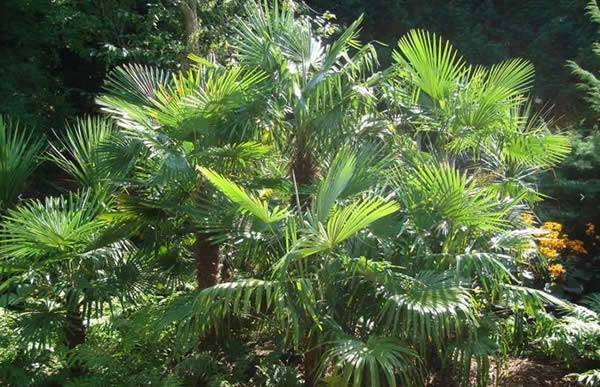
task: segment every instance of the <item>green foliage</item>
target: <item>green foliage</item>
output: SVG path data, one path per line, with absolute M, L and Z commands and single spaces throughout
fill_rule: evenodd
M 204 168 L 200 168 L 200 172 L 220 191 L 230 200 L 239 206 L 242 210 L 251 214 L 260 220 L 267 224 L 276 222 L 286 217 L 287 213 L 285 209 L 274 208 L 273 210 L 270 210 L 267 203 L 248 193 L 242 188 L 209 169 Z
M 583 229 L 586 223 L 598 223 L 600 215 L 595 204 L 598 200 L 600 175 L 598 175 L 598 130 L 595 121 L 590 121 L 581 120 L 575 124 L 572 133 L 573 151 L 555 175 L 546 176 L 542 183 L 544 188 L 552 199 L 544 209 L 549 218 L 560 220 L 564 222 L 569 226 L 570 232 L 577 232 Z M 595 112 L 595 120 L 597 117 L 600 94 L 598 90 L 598 82 L 593 71 L 586 70 L 574 61 L 570 61 L 566 64 L 574 76 L 580 81 L 578 86 L 591 110 Z M 587 2 L 587 15 L 597 27 L 599 20 L 600 11 L 596 1 Z M 599 57 L 598 43 L 595 43 L 591 51 L 592 56 Z
M 590 368 L 600 360 L 600 319 L 597 313 L 582 307 L 576 307 L 568 314 L 559 318 L 546 314 L 539 315 L 532 327 L 527 328 L 533 336 L 533 352 L 540 352 L 546 357 L 550 357 L 557 360 L 573 369 Z M 585 386 L 597 386 L 598 370 L 592 369 L 587 371 L 569 374 L 564 377 Z
M 567 375 L 567 377 L 578 382 L 580 385 L 587 386 L 595 386 L 600 385 L 600 370 L 594 369 L 593 370 L 589 370 L 585 372 L 579 373 L 575 373 Z
M 39 157 L 44 146 L 43 140 L 34 138 L 34 133 L 27 128 L 20 127 L 18 122 L 12 122 L 8 117 L 0 116 L 0 210 L 5 210 L 10 207 L 16 202 L 18 197 L 25 189 L 26 182 L 39 163 Z
M 565 61 L 574 59 L 593 74 L 597 66 L 594 56 L 589 49 L 595 40 L 596 34 L 586 15 L 586 6 L 590 7 L 591 0 L 556 0 L 550 8 L 545 0 L 532 0 L 525 3 L 513 1 L 479 3 L 468 0 L 453 0 L 440 3 L 424 3 L 414 0 L 343 0 L 339 1 L 313 0 L 309 4 L 317 10 L 329 10 L 337 16 L 340 23 L 349 23 L 364 14 L 363 40 L 381 42 L 386 45 L 377 47 L 383 62 L 387 64 L 397 39 L 411 29 L 427 29 L 452 41 L 469 62 L 487 66 L 513 57 L 526 58 L 534 64 L 536 71 L 534 91 L 544 104 L 554 105 L 558 115 L 565 115 L 574 121 L 580 113 L 588 113 L 588 108 L 580 103 L 579 92 L 572 80 L 569 68 L 565 67 Z
M 574 61 L 568 61 L 568 66 L 572 71 L 573 74 L 581 81 L 578 85 L 578 89 L 584 93 L 586 101 L 588 102 L 591 109 L 597 113 L 600 112 L 600 82 L 593 73 L 581 67 Z M 587 14 L 593 23 L 600 24 L 600 10 L 596 1 L 590 0 L 586 6 Z M 592 51 L 595 56 L 600 55 L 600 48 L 599 43 L 596 42 L 593 47 Z
M 100 117 L 89 117 L 79 120 L 65 131 L 65 140 L 58 139 L 58 146 L 51 143 L 51 150 L 50 157 L 52 161 L 77 181 L 80 186 L 85 187 L 93 188 L 97 190 L 106 183 L 107 178 L 106 173 L 106 169 L 101 166 L 99 150 L 102 145 L 108 141 L 115 132 L 115 127 L 113 122 Z
M 61 128 L 65 120 L 75 114 L 90 114 L 95 112 L 94 97 L 100 92 L 103 80 L 113 67 L 131 61 L 174 69 L 179 68 L 188 53 L 182 11 L 182 1 L 172 0 L 154 0 L 143 2 L 133 0 L 71 1 L 30 1 L 6 1 L 0 10 L 3 42 L 8 54 L 0 58 L 0 65 L 6 80 L 0 89 L 0 95 L 4 103 L 0 112 L 10 114 L 46 130 Z M 198 20 L 194 38 L 203 43 L 197 47 L 201 54 L 215 53 L 221 56 L 229 52 L 228 43 L 224 37 L 231 34 L 231 27 L 228 20 L 242 11 L 241 1 L 198 1 L 196 16 Z M 33 34 L 31 26 L 37 26 Z
M 331 363 L 335 364 L 336 370 L 333 372 L 340 372 L 343 385 L 361 386 L 364 382 L 374 386 L 384 385 L 379 374 L 383 374 L 388 386 L 396 386 L 397 374 L 402 384 L 411 384 L 413 380 L 418 380 L 419 367 L 415 360 L 418 355 L 409 348 L 404 347 L 401 341 L 393 337 L 385 337 L 371 336 L 366 343 L 355 339 L 338 339 L 332 344 L 331 348 L 325 355 Z
M 5 71 L 6 81 L 0 89 L 0 94 L 7 103 L 3 105 L 2 112 L 14 115 L 45 130 L 61 127 L 65 119 L 76 113 L 91 113 L 93 109 L 93 100 L 108 69 L 124 61 L 136 60 L 172 67 L 177 66 L 184 54 L 179 12 L 173 1 L 150 1 L 143 4 L 132 0 L 122 1 L 104 0 L 100 3 L 92 1 L 12 1 L 2 5 L 2 33 L 9 55 L 3 56 L 0 66 Z M 31 26 L 37 26 L 33 34 Z

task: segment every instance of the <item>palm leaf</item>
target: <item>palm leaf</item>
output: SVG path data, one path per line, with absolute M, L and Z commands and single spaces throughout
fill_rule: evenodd
M 398 51 L 393 52 L 393 59 L 405 70 L 409 71 L 413 81 L 417 87 L 439 103 L 446 99 L 457 86 L 461 79 L 469 72 L 469 68 L 449 42 L 445 42 L 434 34 L 421 30 L 412 30 L 398 41 Z
M 217 329 L 225 319 L 234 315 L 239 315 L 255 312 L 263 312 L 269 309 L 275 301 L 277 283 L 272 281 L 266 281 L 255 279 L 242 279 L 234 282 L 223 283 L 176 298 L 169 303 L 159 324 L 162 329 L 176 322 L 178 329 L 178 339 L 184 346 L 182 350 L 193 344 L 198 337 L 207 334 L 211 328 Z
M 51 143 L 51 150 L 50 157 L 59 167 L 72 176 L 84 187 L 100 188 L 99 185 L 108 177 L 106 168 L 101 168 L 100 163 L 99 150 L 113 135 L 116 131 L 115 125 L 110 120 L 100 117 L 93 117 L 89 116 L 82 119 L 78 119 L 73 126 L 68 126 L 66 131 L 64 140 L 60 139 L 58 141 L 59 146 Z
M 395 286 L 388 286 L 389 295 L 381 312 L 381 317 L 385 324 L 396 332 L 405 334 L 409 337 L 418 337 L 421 346 L 430 340 L 440 345 L 444 339 L 470 325 L 475 326 L 477 325 L 472 298 L 468 290 L 454 285 L 443 276 L 430 273 L 422 273 L 411 286 L 403 290 L 399 289 Z
M 512 275 L 506 265 L 513 261 L 511 257 L 501 254 L 479 253 L 470 253 L 466 254 L 461 254 L 456 256 L 456 271 L 459 278 L 468 278 L 473 279 L 483 284 L 490 293 L 498 290 L 501 284 L 506 283 L 517 282 L 516 278 Z
M 319 185 L 317 196 L 315 201 L 317 218 L 321 221 L 325 221 L 336 201 L 346 188 L 352 179 L 356 161 L 356 156 L 347 150 L 343 150 L 338 153 L 332 163 L 327 174 Z
M 536 311 L 543 310 L 546 304 L 548 304 L 556 306 L 568 311 L 572 309 L 572 306 L 567 302 L 544 291 L 523 286 L 508 284 L 502 285 L 502 296 L 505 304 L 516 308 L 523 307 L 528 314 L 535 315 Z
M 395 202 L 387 201 L 379 197 L 370 197 L 372 198 L 358 199 L 346 206 L 335 209 L 330 214 L 325 225 L 319 222 L 311 226 L 308 230 L 308 234 L 297 242 L 292 251 L 306 257 L 324 251 L 331 250 L 342 242 L 351 237 L 374 222 L 398 211 L 399 207 Z
M 555 166 L 565 159 L 571 151 L 570 141 L 567 137 L 560 135 L 551 135 L 537 136 L 531 133 L 510 138 L 506 143 L 502 151 L 504 156 L 511 161 L 530 167 L 547 168 Z
M 420 372 L 420 363 L 417 353 L 408 346 L 395 337 L 375 336 L 370 336 L 366 342 L 353 338 L 343 338 L 334 341 L 324 355 L 324 361 L 321 367 L 322 374 L 328 364 L 333 364 L 335 371 L 341 373 L 343 385 L 358 387 L 365 385 L 377 387 L 382 386 L 396 386 L 399 379 L 401 385 L 419 385 L 422 381 L 422 376 Z
M 83 252 L 91 241 L 93 236 L 100 230 L 103 224 L 95 219 L 101 207 L 101 200 L 88 192 L 84 192 L 80 194 L 70 194 L 65 197 L 49 197 L 43 202 L 36 200 L 29 201 L 14 209 L 9 210 L 5 218 L 0 231 L 1 244 L 0 249 L 0 255 L 5 259 L 28 259 L 41 260 L 49 258 L 69 258 L 71 254 Z
M 33 172 L 39 163 L 38 157 L 43 149 L 43 139 L 39 138 L 34 138 L 33 134 L 26 128 L 21 128 L 17 122 L 12 122 L 6 117 L 0 115 L 0 209 L 4 209 L 8 208 L 14 204 L 19 194 L 24 190 L 25 184 L 28 178 Z
M 243 188 L 209 169 L 200 167 L 199 170 L 210 182 L 230 200 L 234 203 L 238 205 L 241 210 L 251 214 L 260 220 L 267 224 L 275 223 L 285 218 L 288 213 L 286 209 L 281 209 L 276 206 L 273 210 L 269 209 L 268 204 L 255 196 L 245 191 Z
M 115 68 L 109 73 L 106 81 L 104 87 L 107 93 L 135 105 L 144 105 L 148 106 L 152 104 L 157 92 L 168 84 L 170 76 L 168 72 L 154 67 L 137 64 L 126 64 Z
M 450 222 L 451 227 L 470 227 L 483 230 L 497 230 L 507 226 L 502 209 L 498 208 L 498 201 L 495 197 L 478 188 L 475 181 L 469 179 L 468 175 L 447 164 L 437 164 L 430 163 L 418 165 L 410 172 L 398 170 L 394 182 L 400 187 L 398 196 L 412 216 L 415 222 L 422 227 L 431 227 L 443 221 Z

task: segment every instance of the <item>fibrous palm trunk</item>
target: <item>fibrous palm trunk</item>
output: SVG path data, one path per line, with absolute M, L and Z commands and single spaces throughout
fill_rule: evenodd
M 292 198 L 292 206 L 296 208 L 299 204 L 301 208 L 306 208 L 310 203 L 310 196 L 304 192 L 305 188 L 314 182 L 316 173 L 316 167 L 314 158 L 311 152 L 308 148 L 307 142 L 301 137 L 299 137 L 296 143 L 296 147 L 291 165 L 291 173 L 299 193 Z
M 65 340 L 67 345 L 69 349 L 72 349 L 79 345 L 84 343 L 86 339 L 86 333 L 85 326 L 83 322 L 83 319 L 79 310 L 75 310 L 73 311 L 69 311 L 66 317 L 65 336 Z
M 220 258 L 219 251 L 219 246 L 214 244 L 210 239 L 210 235 L 205 233 L 196 233 L 196 241 L 193 248 L 193 255 L 195 263 L 197 285 L 198 289 L 203 289 L 217 284 L 219 275 L 219 263 Z
M 65 325 L 63 327 L 66 346 L 70 349 L 73 349 L 86 342 L 86 330 L 79 303 L 75 296 L 73 297 L 74 292 L 69 292 L 67 299 L 67 309 Z M 71 365 L 70 370 L 73 375 L 82 375 L 83 370 L 80 364 L 76 363 Z

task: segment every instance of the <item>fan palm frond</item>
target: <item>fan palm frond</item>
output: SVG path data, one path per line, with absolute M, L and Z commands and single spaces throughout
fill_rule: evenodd
M 109 176 L 105 174 L 108 170 L 100 166 L 99 150 L 113 135 L 116 131 L 115 125 L 108 119 L 100 117 L 93 117 L 90 116 L 77 120 L 73 126 L 67 126 L 64 140 L 58 139 L 58 146 L 51 143 L 51 149 L 50 158 L 62 169 L 73 177 L 84 187 L 99 188 L 101 183 L 107 184 L 104 180 Z
M 294 251 L 305 257 L 321 252 L 330 250 L 352 236 L 376 221 L 394 213 L 398 211 L 400 207 L 395 202 L 386 200 L 379 197 L 371 197 L 363 199 L 357 199 L 346 206 L 337 208 L 330 213 L 325 225 L 319 222 L 310 227 L 306 236 L 298 241 L 294 247 Z
M 505 304 L 514 307 L 523 307 L 527 313 L 534 316 L 536 310 L 544 309 L 545 305 L 550 304 L 561 308 L 564 310 L 572 310 L 572 306 L 567 302 L 544 291 L 523 286 L 510 284 L 504 284 L 502 287 L 502 297 Z
M 321 182 L 318 189 L 315 202 L 315 210 L 317 217 L 320 221 L 325 221 L 336 201 L 346 188 L 352 179 L 356 163 L 356 156 L 348 151 L 339 151 L 329 168 L 329 172 Z
M 42 300 L 34 304 L 28 304 L 27 309 L 24 313 L 20 313 L 16 321 L 16 327 L 18 334 L 18 339 L 23 343 L 25 348 L 36 350 L 47 348 L 51 346 L 64 334 L 62 329 L 66 321 L 66 312 L 63 306 L 55 302 L 48 300 Z
M 101 208 L 101 201 L 88 191 L 77 194 L 70 194 L 66 196 L 46 198 L 44 202 L 36 200 L 29 201 L 18 207 L 9 211 L 4 220 L 0 234 L 1 239 L 0 254 L 4 259 L 28 259 L 41 260 L 51 258 L 68 257 L 73 253 L 85 251 L 92 238 L 102 228 L 102 223 L 95 219 Z
M 504 212 L 498 205 L 496 198 L 478 187 L 475 180 L 469 179 L 467 174 L 463 173 L 447 164 L 430 164 L 419 165 L 409 172 L 398 170 L 393 182 L 400 188 L 398 196 L 404 206 L 411 214 L 416 224 L 427 227 L 431 227 L 444 221 L 449 222 L 451 227 L 471 227 L 482 230 L 499 230 L 506 226 Z
M 38 138 L 34 138 L 33 134 L 26 128 L 20 127 L 18 122 L 13 122 L 9 118 L 0 115 L 0 209 L 6 209 L 13 205 L 17 199 L 19 194 L 24 190 L 25 184 L 28 178 L 33 172 L 39 163 L 39 157 L 44 145 L 43 139 Z
M 162 319 L 159 323 L 160 328 L 165 328 L 173 323 L 177 323 L 178 339 L 186 347 L 196 339 L 206 334 L 212 329 L 217 329 L 226 319 L 235 315 L 239 316 L 250 313 L 266 312 L 276 301 L 278 284 L 276 282 L 253 279 L 241 279 L 234 282 L 221 283 L 208 288 L 187 294 L 176 298 L 167 306 Z
M 166 71 L 154 67 L 137 64 L 127 64 L 117 67 L 109 73 L 104 88 L 109 94 L 135 105 L 150 105 L 155 98 L 158 91 L 169 83 L 171 75 Z
M 465 386 L 470 385 L 473 374 L 475 374 L 477 386 L 486 386 L 489 384 L 490 358 L 498 356 L 499 350 L 498 346 L 494 337 L 494 332 L 490 328 L 490 323 L 493 327 L 494 320 L 485 318 L 482 322 L 482 326 L 475 330 L 466 337 L 462 337 L 450 345 L 452 366 L 457 368 L 456 374 L 459 384 Z M 475 372 L 471 369 L 475 366 Z
M 446 277 L 425 272 L 420 274 L 410 286 L 404 289 L 398 289 L 395 285 L 389 289 L 389 296 L 382 309 L 381 318 L 385 325 L 399 333 L 403 332 L 410 337 L 419 337 L 419 345 L 424 345 L 429 339 L 440 346 L 444 338 L 469 326 L 476 326 L 477 322 L 472 297 L 467 289 L 454 285 Z
M 465 278 L 474 279 L 485 286 L 487 290 L 491 292 L 498 291 L 501 284 L 506 283 L 516 283 L 517 279 L 510 272 L 508 267 L 514 260 L 509 256 L 500 254 L 482 253 L 470 253 L 468 254 L 461 254 L 456 256 L 456 271 L 459 278 Z
M 560 135 L 551 135 L 537 136 L 531 133 L 528 133 L 521 136 L 516 136 L 508 140 L 503 149 L 503 156 L 516 163 L 531 167 L 546 168 L 552 167 L 557 165 L 568 156 L 571 151 L 570 141 L 567 137 Z
M 328 364 L 334 364 L 335 371 L 341 374 L 343 385 L 358 387 L 367 384 L 374 387 L 383 386 L 396 386 L 398 381 L 403 385 L 414 385 L 422 382 L 422 375 L 420 371 L 420 361 L 418 355 L 408 346 L 395 337 L 375 336 L 370 336 L 366 342 L 353 338 L 342 338 L 334 341 L 326 352 L 321 368 L 323 372 Z
M 443 102 L 456 89 L 463 78 L 469 73 L 470 69 L 464 60 L 450 44 L 434 34 L 421 30 L 412 30 L 398 41 L 398 50 L 393 52 L 393 58 L 402 70 L 408 71 L 412 80 L 418 88 L 439 104 Z

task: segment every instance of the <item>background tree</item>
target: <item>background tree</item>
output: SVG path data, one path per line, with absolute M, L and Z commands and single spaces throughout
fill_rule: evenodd
M 594 72 L 586 70 L 574 61 L 567 61 L 567 67 L 580 82 L 576 86 L 594 114 L 590 120 L 580 120 L 572 134 L 573 152 L 565 161 L 563 166 L 554 174 L 546 176 L 542 182 L 544 190 L 548 192 L 549 198 L 543 206 L 548 218 L 561 221 L 568 225 L 569 232 L 579 237 L 583 237 L 586 224 L 590 223 L 595 224 L 599 223 L 600 217 L 596 204 L 600 198 L 600 161 L 598 157 L 600 138 L 598 132 L 598 113 L 597 106 L 600 96 L 598 89 L 599 84 Z M 589 1 L 587 7 L 587 14 L 594 24 L 600 23 L 600 11 L 595 1 Z M 593 48 L 589 51 L 593 56 L 598 57 L 598 43 L 594 43 Z

